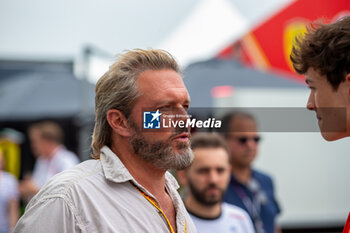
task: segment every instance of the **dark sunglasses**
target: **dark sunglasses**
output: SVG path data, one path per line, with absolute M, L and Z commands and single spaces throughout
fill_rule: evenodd
M 261 138 L 260 136 L 256 136 L 254 137 L 237 137 L 236 140 L 240 142 L 242 144 L 246 144 L 248 140 L 253 140 L 257 145 L 261 139 Z

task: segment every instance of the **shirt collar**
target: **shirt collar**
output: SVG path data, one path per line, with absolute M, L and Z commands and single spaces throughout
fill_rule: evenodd
M 168 171 L 165 173 L 166 183 L 170 185 L 177 190 L 180 187 L 177 181 L 173 175 L 169 172 Z
M 104 172 L 105 178 L 113 182 L 120 183 L 128 181 L 132 181 L 136 184 L 138 184 L 137 182 L 132 176 L 119 158 L 108 146 L 104 146 L 101 150 L 101 157 L 100 155 L 101 160 L 102 168 Z M 166 172 L 165 177 L 166 181 L 166 185 L 169 185 L 176 189 L 180 188 L 175 178 L 168 172 Z
M 127 169 L 116 154 L 107 146 L 104 146 L 101 150 L 101 155 L 100 157 L 103 171 L 106 179 L 114 182 L 119 183 L 125 182 L 131 180 L 133 180 L 133 178 Z

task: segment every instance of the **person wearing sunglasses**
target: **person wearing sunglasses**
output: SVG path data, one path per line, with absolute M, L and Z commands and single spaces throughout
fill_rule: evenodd
M 243 112 L 236 112 L 225 115 L 222 119 L 222 125 L 221 130 L 225 139 L 230 152 L 232 170 L 231 179 L 224 198 L 225 202 L 238 206 L 247 211 L 251 218 L 257 233 L 274 233 L 281 232 L 276 223 L 276 216 L 280 213 L 280 209 L 275 197 L 274 192 L 273 181 L 268 175 L 256 170 L 252 168 L 252 164 L 256 158 L 259 144 L 261 138 L 257 132 L 257 125 L 253 116 Z

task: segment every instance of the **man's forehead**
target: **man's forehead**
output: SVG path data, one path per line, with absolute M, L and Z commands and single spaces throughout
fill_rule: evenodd
M 186 87 L 185 86 L 181 76 L 177 72 L 170 70 L 163 70 L 159 71 L 146 71 L 141 73 L 137 81 L 137 85 L 139 92 L 140 90 L 141 95 L 146 94 L 155 97 L 160 94 L 167 94 L 163 98 L 167 97 L 171 98 L 174 95 L 179 96 L 177 95 L 182 95 L 189 99 L 189 95 Z
M 183 84 L 182 77 L 179 73 L 173 70 L 169 69 L 162 69 L 160 70 L 146 70 L 142 72 L 138 75 L 137 82 L 137 83 L 141 83 L 146 82 L 144 83 L 154 82 L 158 82 L 156 83 L 162 82 L 160 83 L 173 81 L 175 80 L 179 83 Z
M 232 119 L 231 118 L 230 130 L 229 128 L 230 132 L 228 133 L 256 133 L 257 129 L 257 126 L 255 120 L 249 117 L 239 116 L 237 116 Z
M 196 165 L 195 170 L 199 171 L 197 170 L 204 170 L 219 169 L 224 168 L 228 166 L 228 164 L 224 163 L 218 164 L 214 164 L 211 163 L 207 164 L 203 164 L 199 166 L 197 166 Z
M 193 164 L 195 164 L 198 166 L 206 166 L 206 165 L 210 166 L 216 164 L 224 164 L 228 161 L 229 157 L 228 153 L 224 148 L 220 147 L 212 147 L 214 148 L 208 147 L 210 148 L 197 148 L 193 151 L 194 155 L 194 159 Z
M 195 161 L 194 159 L 192 166 L 190 167 L 196 169 L 194 170 L 207 169 L 212 169 L 221 168 L 229 165 L 228 160 L 224 159 L 220 159 L 212 160 L 214 161 L 209 160 Z
M 242 130 L 241 131 L 229 132 L 229 135 L 235 137 L 252 137 L 257 136 L 259 135 L 257 131 L 251 131 L 245 130 L 247 131 Z

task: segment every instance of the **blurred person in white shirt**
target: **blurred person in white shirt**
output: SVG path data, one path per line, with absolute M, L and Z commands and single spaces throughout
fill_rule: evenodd
M 78 157 L 72 152 L 67 150 L 62 143 L 63 143 L 63 130 L 57 123 L 50 121 L 45 121 L 37 123 L 30 126 L 28 131 L 32 150 L 37 159 L 35 165 L 34 170 L 32 175 L 26 175 L 21 183 L 20 181 L 19 190 L 21 195 L 24 200 L 30 200 L 49 179 L 56 174 L 74 166 L 79 163 Z

